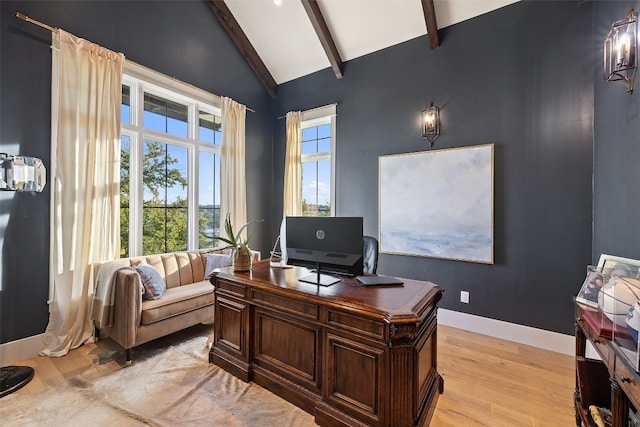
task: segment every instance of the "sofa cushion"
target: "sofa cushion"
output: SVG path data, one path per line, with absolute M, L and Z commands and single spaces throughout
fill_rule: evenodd
M 151 300 L 142 301 L 142 313 L 141 324 L 146 325 L 194 310 L 210 304 L 213 316 L 214 288 L 209 281 L 203 281 L 167 289 L 162 298 Z
M 135 267 L 135 268 L 139 275 L 140 275 L 141 281 L 145 291 L 143 295 L 143 299 L 148 300 L 154 300 L 160 298 L 165 293 L 166 287 L 166 283 L 156 269 L 154 269 L 150 264 L 142 263 Z

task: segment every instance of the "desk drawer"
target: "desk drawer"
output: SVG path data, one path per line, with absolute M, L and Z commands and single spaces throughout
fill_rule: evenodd
M 328 324 L 343 330 L 347 330 L 372 337 L 381 340 L 385 340 L 385 325 L 382 321 L 377 321 L 367 318 L 357 316 L 330 309 L 328 311 Z
M 277 309 L 307 318 L 317 320 L 319 316 L 319 310 L 316 304 L 277 295 L 267 292 L 263 292 L 259 290 L 252 290 L 252 297 L 251 299 L 254 304 L 265 306 Z
M 589 337 L 589 339 L 592 344 L 604 362 L 609 366 L 613 366 L 613 360 L 614 356 L 609 346 L 606 342 L 604 338 L 599 337 Z
M 221 293 L 239 298 L 244 299 L 246 298 L 247 290 L 246 286 L 236 283 L 221 279 L 216 281 L 216 291 Z
M 616 362 L 614 378 L 621 387 L 635 408 L 640 408 L 640 403 L 637 398 L 640 397 L 640 381 L 637 373 L 635 372 L 620 359 L 619 358 Z
M 587 338 L 591 338 L 597 336 L 589 324 L 583 317 L 581 311 L 580 313 L 576 313 L 576 323 L 578 323 L 584 332 L 587 337 Z

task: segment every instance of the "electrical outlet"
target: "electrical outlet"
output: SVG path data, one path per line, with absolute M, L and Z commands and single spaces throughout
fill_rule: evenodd
M 469 302 L 469 292 L 467 291 L 461 291 L 460 294 L 460 302 L 468 304 Z

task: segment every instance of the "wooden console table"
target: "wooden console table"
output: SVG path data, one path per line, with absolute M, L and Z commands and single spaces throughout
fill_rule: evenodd
M 583 317 L 584 311 L 590 309 L 575 301 L 575 319 L 576 357 L 585 356 L 587 339 L 589 340 L 601 358 L 608 371 L 610 383 L 612 422 L 612 427 L 627 427 L 628 421 L 630 404 L 636 409 L 640 409 L 640 377 L 615 343 L 610 340 L 599 336 L 596 332 Z M 574 403 L 576 414 L 576 425 L 590 425 L 588 421 L 589 416 L 584 407 L 588 402 L 583 405 L 578 384 L 578 379 L 576 375 L 576 390 L 574 394 Z
M 428 426 L 444 382 L 437 371 L 437 303 L 442 295 L 442 289 L 434 283 L 408 280 L 401 286 L 362 287 L 355 278 L 346 278 L 328 288 L 297 281 L 300 276 L 309 274 L 305 268 L 270 268 L 269 260 L 254 263 L 252 272 L 234 273 L 231 268 L 223 269 L 212 276 L 211 281 L 215 288 L 215 334 L 209 360 L 245 381 L 253 381 L 315 416 L 315 422 L 321 426 Z

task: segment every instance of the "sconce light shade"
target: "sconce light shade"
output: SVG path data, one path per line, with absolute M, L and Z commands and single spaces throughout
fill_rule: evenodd
M 429 141 L 431 148 L 435 140 L 440 133 L 440 126 L 439 109 L 432 102 L 429 107 L 425 108 L 422 112 L 422 136 Z
M 0 153 L 0 190 L 15 191 L 24 191 L 41 192 L 44 188 L 46 184 L 46 170 L 41 160 L 33 157 L 7 155 L 6 153 Z
M 604 41 L 604 72 L 605 80 L 611 82 L 616 81 L 620 81 L 624 83 L 629 93 L 633 92 L 635 73 L 637 69 L 637 57 L 638 17 L 632 8 L 625 19 L 614 22 Z

